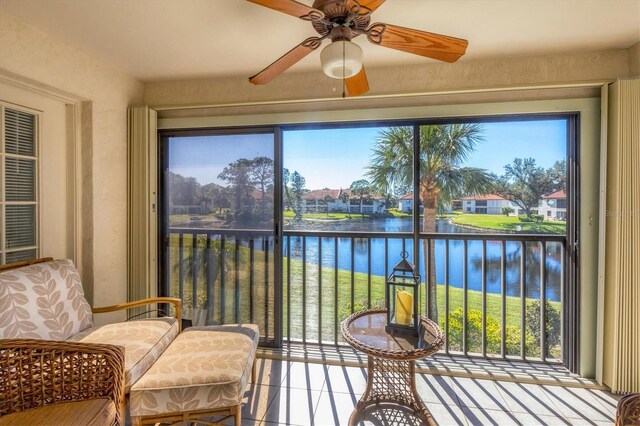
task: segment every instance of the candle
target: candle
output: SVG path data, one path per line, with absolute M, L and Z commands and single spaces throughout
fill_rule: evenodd
M 403 290 L 396 291 L 396 302 L 395 323 L 403 325 L 410 325 L 412 319 L 413 301 L 413 297 L 410 293 Z

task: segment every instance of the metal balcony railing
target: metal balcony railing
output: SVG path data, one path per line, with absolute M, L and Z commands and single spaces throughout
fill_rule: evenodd
M 447 335 L 444 353 L 556 362 L 562 358 L 562 329 L 565 264 L 565 237 L 560 235 L 480 234 L 445 233 L 420 234 L 416 251 L 412 233 L 384 233 L 284 231 L 282 246 L 282 292 L 276 292 L 274 237 L 270 231 L 180 229 L 172 227 L 165 255 L 165 294 L 182 298 L 186 315 L 195 325 L 240 322 L 257 322 L 266 341 L 274 341 L 276 330 L 276 295 L 281 294 L 283 341 L 327 345 L 343 344 L 338 331 L 340 322 L 354 311 L 384 304 L 384 282 L 403 250 L 419 254 L 416 264 L 422 277 L 420 304 L 425 313 L 429 302 L 428 281 L 436 284 L 437 320 Z

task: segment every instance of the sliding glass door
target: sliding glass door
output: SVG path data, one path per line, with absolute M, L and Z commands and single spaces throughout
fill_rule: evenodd
M 280 294 L 275 277 L 280 263 L 276 229 L 277 217 L 275 209 L 279 195 L 278 176 L 276 164 L 276 137 L 273 129 L 253 129 L 240 131 L 190 131 L 161 133 L 161 152 L 160 180 L 161 184 L 161 295 L 181 298 L 183 302 L 183 319 L 194 326 L 251 322 L 259 325 L 263 344 L 278 344 L 280 340 Z

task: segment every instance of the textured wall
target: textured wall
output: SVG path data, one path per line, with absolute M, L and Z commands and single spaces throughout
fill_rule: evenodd
M 640 76 L 640 41 L 634 45 L 628 48 L 629 62 L 629 69 L 628 76 Z
M 90 124 L 91 135 L 87 139 L 84 134 L 81 142 L 91 144 L 90 149 L 83 153 L 83 174 L 89 171 L 91 178 L 84 194 L 89 194 L 92 210 L 84 211 L 85 219 L 91 225 L 84 228 L 93 234 L 83 236 L 83 242 L 92 246 L 93 268 L 94 306 L 121 303 L 126 300 L 127 261 L 126 256 L 127 219 L 126 215 L 127 185 L 127 130 L 126 113 L 128 105 L 142 101 L 143 84 L 98 59 L 91 56 L 5 14 L 0 13 L 0 70 L 41 85 L 75 95 L 91 103 Z
M 624 49 L 611 51 L 582 54 L 531 57 L 518 57 L 448 64 L 440 63 L 399 67 L 367 69 L 371 90 L 368 95 L 456 90 L 536 84 L 576 82 L 611 79 L 628 74 L 628 51 Z M 245 78 L 208 79 L 150 83 L 145 86 L 145 103 L 152 105 L 179 105 L 242 102 L 340 97 L 342 89 L 338 80 L 329 79 L 319 71 L 310 73 L 287 72 L 265 86 L 254 86 Z

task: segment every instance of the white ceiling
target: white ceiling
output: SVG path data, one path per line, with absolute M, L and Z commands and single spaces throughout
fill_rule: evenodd
M 231 76 L 249 76 L 259 71 L 307 37 L 317 35 L 309 23 L 242 0 L 0 0 L 0 10 L 110 62 L 142 81 Z M 523 56 L 626 48 L 640 41 L 640 0 L 388 0 L 374 13 L 372 22 L 384 22 L 469 39 L 469 47 L 463 61 L 509 56 Z M 354 40 L 362 46 L 367 67 L 428 63 L 433 60 L 369 44 L 363 36 Z M 289 70 L 294 72 L 320 69 L 319 54 L 314 52 Z M 310 6 L 314 0 L 300 0 Z

